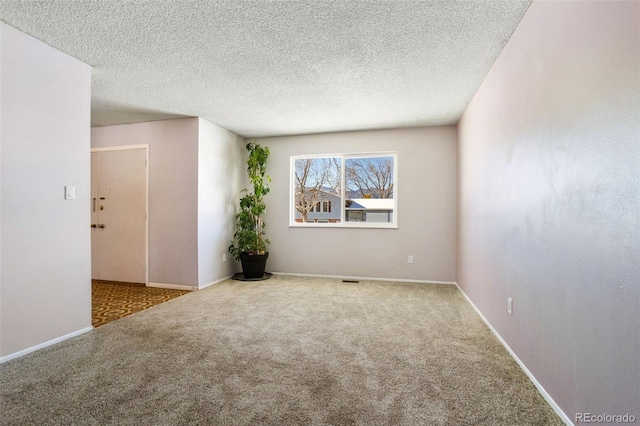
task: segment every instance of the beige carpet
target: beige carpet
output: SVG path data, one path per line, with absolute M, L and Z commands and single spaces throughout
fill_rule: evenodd
M 373 282 L 350 284 L 330 279 L 310 279 L 277 276 L 268 281 L 252 282 L 227 281 L 202 291 L 194 292 L 108 324 L 76 338 L 0 365 L 0 424 L 95 425 L 275 424 L 310 425 L 554 425 L 561 421 L 454 286 Z

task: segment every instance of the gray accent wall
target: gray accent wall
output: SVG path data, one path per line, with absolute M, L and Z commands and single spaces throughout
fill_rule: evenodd
M 460 286 L 572 422 L 576 413 L 632 414 L 640 418 L 640 39 L 640 2 L 554 2 L 534 1 L 467 109 L 459 125 L 459 163 L 458 282 Z M 507 314 L 507 297 L 513 298 L 513 314 Z
M 0 313 L 0 357 L 6 357 L 65 336 L 88 330 L 91 326 L 90 223 L 89 199 L 90 195 L 90 115 L 91 67 L 0 22 Z M 75 186 L 75 200 L 65 200 L 65 186 Z
M 268 270 L 277 272 L 447 282 L 455 282 L 456 242 L 456 189 L 457 185 L 456 148 L 456 128 L 452 126 L 352 132 L 266 138 L 256 140 L 261 144 L 269 147 L 271 154 L 268 164 L 268 174 L 272 177 L 271 192 L 267 197 L 267 234 L 271 242 Z M 384 152 L 397 151 L 398 180 L 396 196 L 398 200 L 398 229 L 360 229 L 325 226 L 312 228 L 289 227 L 290 191 L 290 157 L 300 155 Z M 414 256 L 414 264 L 408 264 L 408 255 Z

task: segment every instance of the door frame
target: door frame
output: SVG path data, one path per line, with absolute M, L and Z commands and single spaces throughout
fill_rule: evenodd
M 128 150 L 145 149 L 145 239 L 145 264 L 144 266 L 145 286 L 149 286 L 149 214 L 149 168 L 149 144 L 139 144 L 137 145 L 128 145 L 104 147 L 91 148 L 91 152 L 119 151 Z

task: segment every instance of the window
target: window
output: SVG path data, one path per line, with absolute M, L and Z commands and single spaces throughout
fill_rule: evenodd
M 331 213 L 331 201 L 319 201 L 314 205 L 310 211 L 310 212 L 327 213 Z
M 290 226 L 314 226 L 319 225 L 335 227 L 397 227 L 396 171 L 397 155 L 393 153 L 370 153 L 365 154 L 340 154 L 320 156 L 291 156 L 291 193 Z

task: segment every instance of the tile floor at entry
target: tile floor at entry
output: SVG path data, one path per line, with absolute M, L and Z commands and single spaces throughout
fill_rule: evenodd
M 177 290 L 151 287 L 147 287 L 143 284 L 114 282 L 112 281 L 92 280 L 92 326 L 97 327 L 164 302 L 183 295 L 190 292 L 185 290 Z

